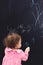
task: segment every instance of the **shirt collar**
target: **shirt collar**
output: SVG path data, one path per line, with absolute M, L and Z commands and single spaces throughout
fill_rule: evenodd
M 10 51 L 17 51 L 15 52 L 19 53 L 22 51 L 20 49 L 16 49 L 6 48 L 5 50 L 9 52 Z

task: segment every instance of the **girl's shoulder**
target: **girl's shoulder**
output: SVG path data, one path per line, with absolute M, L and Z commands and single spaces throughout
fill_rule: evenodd
M 22 51 L 22 49 L 18 49 L 17 51 L 16 49 L 17 53 L 21 53 Z

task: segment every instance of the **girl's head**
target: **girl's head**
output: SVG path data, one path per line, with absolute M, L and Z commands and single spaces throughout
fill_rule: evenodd
M 11 33 L 13 34 L 8 34 L 4 40 L 5 41 L 3 41 L 5 46 L 11 48 L 17 48 L 15 49 L 20 48 L 21 48 L 21 36 L 20 35 L 16 33 Z

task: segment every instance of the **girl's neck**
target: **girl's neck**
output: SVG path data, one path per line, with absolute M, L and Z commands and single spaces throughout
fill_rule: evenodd
M 12 48 L 13 50 L 17 50 L 19 48 Z

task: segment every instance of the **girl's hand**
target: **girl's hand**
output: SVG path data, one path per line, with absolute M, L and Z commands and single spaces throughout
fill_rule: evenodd
M 25 50 L 25 52 L 30 52 L 30 47 L 27 47 Z

